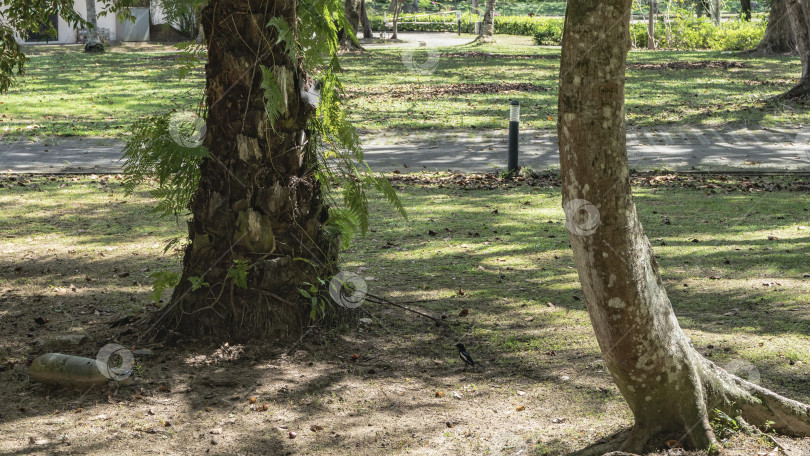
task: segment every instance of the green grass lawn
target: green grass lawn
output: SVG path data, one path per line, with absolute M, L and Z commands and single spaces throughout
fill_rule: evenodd
M 200 67 L 183 80 L 178 79 L 178 50 L 170 45 L 113 45 L 105 54 L 83 54 L 81 45 L 24 47 L 25 51 L 30 59 L 26 66 L 26 72 L 7 93 L 0 95 L 0 133 L 3 137 L 32 136 L 83 136 L 122 137 L 133 120 L 139 116 L 167 112 L 172 109 L 191 110 L 202 101 L 204 83 Z
M 406 131 L 432 129 L 502 128 L 507 125 L 508 103 L 513 99 L 521 101 L 523 128 L 555 128 L 560 48 L 533 46 L 528 37 L 500 36 L 498 44 L 482 46 L 472 45 L 434 49 L 429 57 L 426 50 L 417 50 L 412 57 L 416 65 L 437 58 L 435 70 L 425 75 L 409 70 L 403 62 L 401 47 L 375 48 L 366 53 L 342 55 L 349 118 L 364 130 Z M 25 76 L 6 94 L 0 96 L 0 131 L 6 139 L 22 136 L 98 136 L 122 138 L 132 120 L 138 116 L 193 108 L 201 102 L 204 84 L 201 67 L 187 78 L 179 81 L 177 50 L 166 45 L 117 46 L 104 55 L 85 55 L 78 46 L 40 46 L 28 49 L 30 58 Z M 796 126 L 810 123 L 810 112 L 802 105 L 766 101 L 793 86 L 801 71 L 797 56 L 760 58 L 713 51 L 631 51 L 628 60 L 626 99 L 628 125 L 642 126 L 669 124 L 710 125 L 730 124 Z

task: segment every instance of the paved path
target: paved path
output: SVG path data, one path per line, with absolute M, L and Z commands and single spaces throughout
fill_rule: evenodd
M 745 129 L 723 130 L 689 127 L 632 129 L 628 133 L 628 159 L 631 167 L 638 170 L 667 169 L 682 171 L 721 171 L 738 170 L 761 171 L 810 171 L 810 127 L 801 130 L 775 129 Z M 428 170 L 475 172 L 493 171 L 505 168 L 507 148 L 507 130 L 467 130 L 414 132 L 409 135 L 386 133 L 362 135 L 367 160 L 373 169 L 381 171 L 398 170 L 402 172 Z M 44 142 L 21 141 L 10 143 L 0 143 L 0 171 L 40 173 L 116 173 L 122 171 L 121 152 L 123 143 L 107 139 L 55 138 Z M 558 166 L 556 132 L 550 130 L 522 131 L 520 145 L 520 165 L 539 170 Z

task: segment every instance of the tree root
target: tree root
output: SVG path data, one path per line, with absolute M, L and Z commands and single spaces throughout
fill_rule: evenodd
M 665 429 L 666 423 L 672 424 L 671 417 L 663 413 L 660 422 L 656 419 L 642 419 L 636 416 L 636 423 L 618 450 L 630 453 L 642 453 L 668 439 L 673 438 L 696 449 L 708 449 L 710 454 L 715 454 L 721 448 L 710 422 L 716 415 L 716 411 L 721 411 L 734 419 L 746 434 L 763 435 L 762 431 L 775 431 L 785 435 L 800 436 L 810 435 L 810 406 L 782 396 L 772 391 L 723 370 L 710 361 L 697 355 L 695 361 L 696 370 L 689 382 L 694 384 L 693 401 L 684 401 L 685 396 L 680 393 L 679 409 L 681 430 Z M 585 456 L 610 451 L 608 443 L 582 450 L 575 454 Z M 784 448 L 779 442 L 769 438 L 777 447 Z

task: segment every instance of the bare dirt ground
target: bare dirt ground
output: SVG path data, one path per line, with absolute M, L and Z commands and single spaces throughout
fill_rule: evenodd
M 122 198 L 114 176 L 60 177 L 2 179 L 3 188 L 24 189 L 18 205 L 7 199 L 5 210 L 17 210 L 20 227 L 5 232 L 0 240 L 0 333 L 0 453 L 6 455 L 203 455 L 562 455 L 607 439 L 631 425 L 630 414 L 604 367 L 590 335 L 582 344 L 578 332 L 589 323 L 581 311 L 558 306 L 510 307 L 499 301 L 479 302 L 460 293 L 444 298 L 450 329 L 438 328 L 431 321 L 388 307 L 363 305 L 361 317 L 370 319 L 349 330 L 313 330 L 298 342 L 258 341 L 241 345 L 211 345 L 189 340 L 172 347 L 138 341 L 138 324 L 157 309 L 149 303 L 149 274 L 155 269 L 179 264 L 179 249 L 163 254 L 164 239 L 184 232 L 181 225 L 148 213 L 153 200 Z M 151 351 L 137 356 L 133 384 L 78 391 L 51 388 L 30 381 L 27 365 L 34 356 L 54 350 L 94 358 L 100 347 L 117 340 L 131 348 Z M 568 345 L 533 349 L 531 358 L 514 356 L 478 338 L 473 355 L 482 365 L 465 371 L 453 348 L 459 333 L 477 338 L 476 310 L 496 315 L 493 325 L 503 330 L 571 340 Z M 766 440 L 736 436 L 729 443 L 729 455 L 750 456 L 768 453 L 773 447 Z M 49 207 L 46 184 L 83 195 L 67 207 Z M 808 440 L 781 438 L 793 456 L 810 455 Z M 57 345 L 51 339 L 64 333 L 88 336 L 78 345 Z M 795 366 L 797 378 L 807 374 L 807 366 Z M 702 454 L 673 449 L 660 454 Z M 381 252 L 397 250 L 390 242 Z M 351 270 L 367 275 L 356 263 Z

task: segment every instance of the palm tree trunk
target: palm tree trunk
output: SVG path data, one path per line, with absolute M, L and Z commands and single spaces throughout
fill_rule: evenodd
M 160 336 L 206 337 L 243 340 L 261 336 L 281 337 L 297 335 L 309 320 L 309 303 L 300 302 L 299 289 L 307 282 L 332 276 L 338 239 L 325 233 L 323 226 L 328 214 L 321 196 L 321 188 L 313 173 L 316 161 L 305 127 L 313 109 L 301 99 L 300 94 L 307 77 L 299 63 L 285 52 L 286 43 L 278 41 L 277 28 L 266 26 L 272 18 L 279 17 L 295 31 L 297 5 L 295 0 L 211 0 L 201 13 L 208 51 L 206 69 L 207 112 L 205 144 L 211 156 L 201 164 L 201 180 L 190 205 L 193 217 L 188 225 L 190 242 L 185 251 L 182 277 L 169 302 L 151 323 Z M 284 94 L 282 113 L 271 123 L 266 111 L 260 64 L 266 67 Z M 239 261 L 246 267 L 246 275 L 239 273 Z

